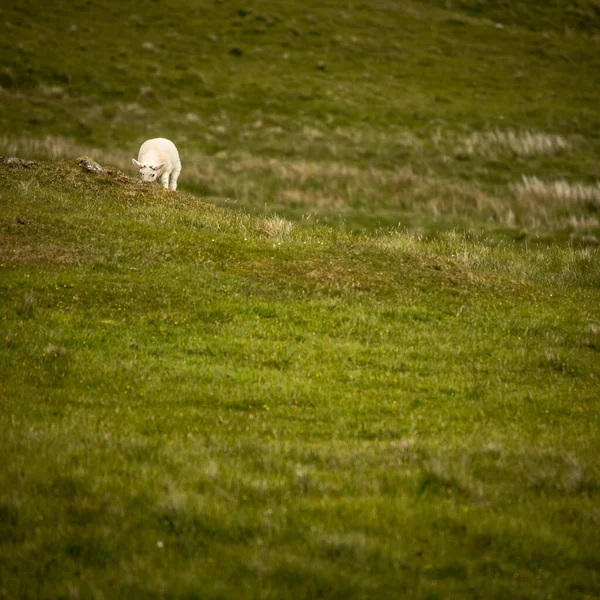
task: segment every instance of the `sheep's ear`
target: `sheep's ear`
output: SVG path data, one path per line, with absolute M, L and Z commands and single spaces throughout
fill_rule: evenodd
M 136 160 L 137 159 L 132 159 L 133 164 L 139 169 L 143 168 L 143 164 Z
M 151 168 L 156 171 L 160 170 L 165 164 L 164 162 L 157 165 L 152 166 Z

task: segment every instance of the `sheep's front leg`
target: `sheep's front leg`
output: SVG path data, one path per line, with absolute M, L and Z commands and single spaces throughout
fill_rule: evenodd
M 181 165 L 176 165 L 171 174 L 170 183 L 170 189 L 174 191 L 177 189 L 177 183 L 179 175 L 181 171 Z
M 165 171 L 161 176 L 161 183 L 163 187 L 163 188 L 168 189 L 169 187 L 169 180 L 171 172 L 172 171 Z

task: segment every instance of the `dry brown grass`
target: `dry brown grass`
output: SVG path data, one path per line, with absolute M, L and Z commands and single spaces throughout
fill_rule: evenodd
M 272 215 L 261 219 L 259 229 L 268 237 L 278 242 L 281 242 L 288 238 L 294 229 L 294 225 L 292 222 L 277 215 Z
M 464 138 L 458 143 L 458 152 L 469 156 L 480 155 L 487 157 L 493 157 L 508 151 L 520 157 L 529 157 L 543 155 L 552 155 L 569 149 L 573 146 L 570 141 L 559 135 L 537 132 L 526 130 L 520 131 L 496 129 L 492 131 L 480 132 L 475 132 Z
M 566 208 L 576 206 L 592 204 L 597 207 L 600 206 L 600 183 L 593 185 L 587 185 L 580 183 L 571 183 L 563 179 L 546 182 L 541 180 L 536 177 L 530 177 L 523 175 L 522 181 L 511 186 L 518 199 L 525 201 L 538 201 L 549 202 L 560 205 Z

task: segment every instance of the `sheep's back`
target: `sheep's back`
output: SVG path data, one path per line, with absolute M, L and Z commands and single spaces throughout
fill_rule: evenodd
M 176 146 L 170 140 L 163 138 L 157 138 L 148 140 L 141 145 L 139 152 L 138 161 L 144 164 L 150 165 L 164 163 L 170 166 L 176 165 L 179 161 L 179 155 Z

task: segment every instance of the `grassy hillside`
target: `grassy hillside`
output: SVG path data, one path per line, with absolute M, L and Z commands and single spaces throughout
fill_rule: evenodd
M 292 0 L 270 5 L 259 2 L 165 0 L 144 5 L 128 0 L 117 2 L 40 3 L 32 1 L 9 2 L 0 21 L 0 152 L 35 157 L 73 157 L 77 144 L 102 161 L 134 174 L 130 159 L 147 137 L 165 136 L 175 140 L 183 155 L 182 186 L 219 204 L 282 214 L 295 219 L 306 213 L 348 230 L 402 225 L 427 234 L 450 229 L 485 231 L 490 239 L 597 244 L 598 234 L 600 126 L 600 19 L 597 0 L 540 3 L 467 0 L 417 2 L 380 0 L 368 3 L 300 2 Z
M 431 242 L 402 232 L 367 236 L 293 223 L 279 217 L 254 217 L 209 205 L 188 194 L 164 192 L 110 170 L 104 175 L 86 175 L 74 162 L 1 166 L 1 252 L 0 451 L 3 458 L 0 479 L 2 598 L 155 597 L 251 598 L 380 597 L 589 598 L 598 594 L 598 500 L 600 274 L 598 249 L 496 249 L 451 233 Z
M 600 597 L 599 484 L 600 185 L 600 9 L 597 0 L 535 3 L 498 0 L 376 0 L 368 3 L 163 0 L 149 3 L 82 0 L 67 4 L 8 0 L 0 18 L 0 154 L 23 157 L 0 165 L 0 598 L 540 598 Z M 131 159 L 146 138 L 169 136 L 181 150 L 183 169 L 178 193 L 139 183 Z M 74 159 L 86 153 L 106 167 L 102 174 L 85 173 Z

